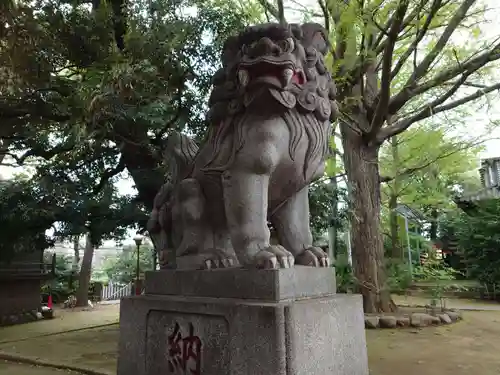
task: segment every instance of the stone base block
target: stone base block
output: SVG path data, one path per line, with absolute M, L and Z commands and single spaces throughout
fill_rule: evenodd
M 322 297 L 274 302 L 225 298 L 165 295 L 145 295 L 122 299 L 121 306 L 118 375 L 307 375 L 368 375 L 367 355 L 361 297 L 352 295 L 332 295 Z
M 315 268 L 303 266 L 297 266 L 287 269 L 264 270 L 235 268 L 206 270 L 164 270 L 160 272 L 146 272 L 145 293 L 149 295 L 168 295 L 225 298 L 250 299 L 277 302 L 304 298 L 321 297 L 336 294 L 336 280 L 334 268 Z

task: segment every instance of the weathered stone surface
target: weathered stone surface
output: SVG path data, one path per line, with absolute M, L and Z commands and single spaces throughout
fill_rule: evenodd
M 431 317 L 432 317 L 431 323 L 434 325 L 438 325 L 441 324 L 441 319 L 437 316 L 432 315 Z
M 463 317 L 463 312 L 462 310 L 454 309 L 448 309 L 444 312 L 449 313 L 454 313 L 458 315 L 458 320 L 462 319 Z
M 379 319 L 379 324 L 381 328 L 396 328 L 397 326 L 397 321 L 396 317 L 392 316 L 381 316 Z
M 445 314 L 450 318 L 452 322 L 455 322 L 461 319 L 461 315 L 457 312 L 451 311 L 449 311 Z
M 375 329 L 379 327 L 379 322 L 380 320 L 378 316 L 365 316 L 364 321 L 365 319 L 365 327 L 369 329 Z
M 431 325 L 434 321 L 434 317 L 428 314 L 422 313 L 413 313 L 410 318 L 410 325 L 413 327 L 423 327 Z
M 452 322 L 452 321 L 448 314 L 444 313 L 443 314 L 439 314 L 438 316 L 440 320 L 443 324 L 451 324 Z
M 334 294 L 336 290 L 336 281 L 334 268 L 314 268 L 303 266 L 296 266 L 289 269 L 268 270 L 246 269 L 190 270 L 181 271 L 165 270 L 154 272 L 148 272 L 145 283 L 145 294 L 194 296 L 203 297 L 233 298 L 254 299 L 276 301 L 309 297 L 319 297 Z
M 322 375 L 368 375 L 366 344 L 363 323 L 362 302 L 359 296 L 343 295 L 283 302 L 267 302 L 236 299 L 146 295 L 126 298 L 121 303 L 118 375 L 174 375 L 175 360 L 168 356 L 178 353 L 181 360 L 183 348 L 188 348 L 189 360 L 185 363 L 191 374 L 216 375 L 289 375 L 293 374 Z M 194 357 L 199 352 L 199 361 Z
M 410 325 L 410 318 L 405 316 L 401 316 L 397 317 L 397 325 L 400 327 L 409 327 Z

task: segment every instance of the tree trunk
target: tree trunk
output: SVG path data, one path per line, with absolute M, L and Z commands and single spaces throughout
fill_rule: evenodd
M 438 222 L 438 211 L 436 208 L 432 208 L 431 210 L 430 227 L 429 232 L 430 240 L 434 242 L 438 241 L 437 240 Z
M 331 179 L 332 187 L 334 194 L 332 201 L 332 247 L 331 251 L 333 256 L 332 261 L 336 259 L 338 255 L 338 231 L 340 220 L 339 216 L 338 203 L 338 185 L 336 177 Z
M 78 288 L 76 294 L 77 301 L 76 306 L 82 307 L 87 306 L 88 302 L 88 294 L 90 282 L 92 266 L 92 262 L 94 253 L 94 247 L 92 243 L 90 232 L 86 236 L 86 241 L 85 248 L 80 271 L 79 276 L 79 283 Z
M 73 238 L 73 246 L 74 254 L 72 264 L 72 268 L 70 277 L 69 282 L 69 289 L 73 289 L 73 282 L 75 277 L 78 273 L 78 268 L 80 260 L 80 255 L 79 253 L 80 247 L 79 243 L 80 237 L 79 235 L 75 235 Z
M 399 260 L 403 259 L 401 243 L 399 236 L 399 229 L 398 216 L 396 210 L 398 201 L 397 200 L 397 195 L 395 195 L 391 188 L 389 199 L 389 204 L 390 214 L 389 219 L 390 223 L 391 245 L 391 258 L 394 259 Z
M 164 174 L 159 165 L 161 165 L 161 160 L 155 159 L 151 153 L 151 150 L 146 147 L 140 147 L 136 145 L 129 144 L 125 144 L 121 151 L 126 166 L 135 184 L 135 186 L 138 191 L 138 198 L 150 211 L 153 207 L 154 199 L 164 182 Z
M 399 162 L 398 141 L 396 136 L 391 137 L 391 150 L 393 165 L 392 173 L 394 177 L 389 187 L 389 203 L 390 217 L 391 251 L 391 258 L 396 259 L 402 259 L 403 257 L 401 242 L 399 236 L 398 214 L 397 213 L 398 198 L 400 186 L 399 187 L 400 178 L 398 174 L 399 170 Z
M 386 286 L 386 278 L 384 270 L 384 254 L 383 243 L 380 228 L 380 184 L 378 158 L 379 146 L 370 146 L 362 137 L 351 130 L 348 124 L 341 123 L 342 140 L 343 144 L 345 169 L 351 187 L 352 207 L 353 214 L 352 221 L 352 237 L 353 271 L 363 298 L 364 311 L 367 313 L 386 312 L 396 311 L 396 306 L 391 299 L 390 292 Z

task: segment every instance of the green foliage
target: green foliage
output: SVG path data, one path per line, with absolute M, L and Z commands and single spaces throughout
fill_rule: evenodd
M 229 1 L 163 0 L 136 0 L 120 3 L 75 1 L 36 0 L 4 3 L 0 14 L 0 39 L 3 47 L 0 51 L 0 163 L 18 166 L 34 165 L 34 172 L 31 180 L 21 187 L 18 182 L 0 197 L 0 207 L 6 235 L 2 239 L 0 254 L 7 254 L 7 248 L 19 248 L 14 242 L 32 242 L 23 244 L 22 248 L 47 247 L 44 231 L 54 225 L 58 239 L 90 231 L 94 245 L 99 245 L 105 239 L 122 237 L 128 227 L 135 225 L 144 226 L 155 195 L 164 180 L 165 172 L 162 155 L 165 138 L 172 129 L 184 130 L 202 137 L 205 131 L 203 115 L 212 73 L 217 69 L 222 41 L 252 20 L 262 15 L 255 6 L 247 11 L 242 5 L 235 9 Z M 135 180 L 138 197 L 120 195 L 115 187 L 120 180 L 129 176 Z M 10 210 L 17 200 L 26 203 Z
M 52 279 L 45 282 L 41 289 L 42 293 L 47 294 L 52 293 L 54 303 L 58 303 L 62 302 L 70 295 L 75 293 L 77 284 L 76 275 L 79 269 L 73 269 L 73 260 L 71 256 L 64 256 L 56 255 L 55 272 L 55 279 Z M 45 262 L 48 263 L 52 260 L 52 253 L 44 253 Z
M 73 269 L 73 257 L 69 256 L 64 256 L 56 255 L 55 270 L 56 278 L 58 282 L 64 282 L 69 283 L 69 280 L 73 275 L 75 271 L 78 272 L 78 269 Z M 52 259 L 52 253 L 47 253 L 45 257 L 47 258 L 48 254 Z
M 412 275 L 409 268 L 408 263 L 403 261 L 399 261 L 387 260 L 386 266 L 386 270 L 388 279 L 387 285 L 391 292 L 398 292 L 406 290 L 411 286 L 412 282 Z
M 436 308 L 438 301 L 441 308 L 445 308 L 443 294 L 448 288 L 450 284 L 446 281 L 454 280 L 459 276 L 459 272 L 445 265 L 444 261 L 435 259 L 431 254 L 424 264 L 415 268 L 413 272 L 415 280 L 432 282 L 431 295 L 431 306 Z
M 350 293 L 354 292 L 355 288 L 355 279 L 353 273 L 352 267 L 346 262 L 341 263 L 337 262 L 335 265 L 336 280 L 337 288 L 337 293 Z
M 447 208 L 453 205 L 452 197 L 457 186 L 471 183 L 471 180 L 477 181 L 475 170 L 477 166 L 480 152 L 485 148 L 481 146 L 481 141 L 476 138 L 468 140 L 461 136 L 450 136 L 451 128 L 446 125 L 438 127 L 426 124 L 408 130 L 397 138 L 397 157 L 396 159 L 390 145 L 382 147 L 380 156 L 381 174 L 393 180 L 397 179 L 397 186 L 390 182 L 384 189 L 385 197 L 391 193 L 397 195 L 400 203 L 404 203 L 425 213 L 432 207 Z
M 316 183 L 311 184 L 309 190 L 310 218 L 312 234 L 314 239 L 316 240 L 324 236 L 330 226 L 335 226 L 339 229 L 342 229 L 345 225 L 347 221 L 348 209 L 346 193 L 345 189 L 341 188 L 333 189 L 331 184 L 321 180 Z M 343 204 L 337 213 L 337 217 L 333 218 L 333 205 L 334 199 Z
M 55 220 L 55 214 L 52 209 L 52 198 L 47 196 L 31 181 L 19 179 L 18 180 L 0 183 L 0 261 L 10 261 L 15 254 L 32 252 L 36 250 L 41 251 L 53 245 L 53 242 L 45 236 L 45 231 L 50 228 Z
M 468 276 L 479 281 L 490 289 L 496 288 L 500 283 L 500 253 L 498 250 L 500 246 L 500 200 L 486 200 L 484 201 L 475 202 L 475 207 L 466 212 L 455 210 L 449 212 L 446 216 L 442 218 L 440 225 L 443 236 L 447 236 L 457 240 L 459 253 L 466 260 L 466 268 Z
M 112 281 L 126 284 L 134 280 L 136 276 L 137 258 L 137 250 L 135 246 L 127 246 L 123 250 L 117 258 L 108 260 L 103 267 L 103 271 L 108 277 Z M 147 245 L 143 245 L 140 247 L 139 258 L 140 264 L 139 269 L 141 274 L 146 271 L 149 271 L 153 269 L 153 249 Z

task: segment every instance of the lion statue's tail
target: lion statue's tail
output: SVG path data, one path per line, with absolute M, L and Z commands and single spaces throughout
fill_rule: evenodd
M 169 167 L 169 181 L 162 185 L 154 200 L 152 212 L 147 224 L 147 228 L 156 249 L 161 250 L 167 247 L 165 240 L 165 236 L 161 236 L 161 232 L 166 232 L 167 237 L 171 235 L 170 231 L 171 229 L 169 210 L 167 206 L 171 198 L 174 187 L 181 181 L 190 175 L 199 148 L 193 139 L 183 134 L 175 132 L 168 137 L 166 142 L 165 159 Z

